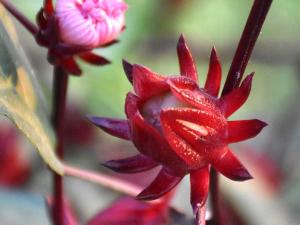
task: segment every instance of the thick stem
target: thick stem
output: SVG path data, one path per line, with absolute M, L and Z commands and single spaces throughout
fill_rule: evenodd
M 241 81 L 247 65 L 251 55 L 257 39 L 261 31 L 261 29 L 272 2 L 272 0 L 255 0 L 248 18 L 243 32 L 241 37 L 236 51 L 230 68 L 227 77 L 223 90 L 222 95 L 224 95 L 231 91 L 234 88 L 238 87 Z
M 238 87 L 241 81 L 250 57 L 257 39 L 261 31 L 261 29 L 272 2 L 272 0 L 255 0 L 248 18 L 243 32 L 241 37 L 229 71 L 227 77 L 222 93 L 222 96 L 224 96 L 235 88 Z M 212 201 L 212 209 L 213 213 L 212 224 L 217 225 L 222 225 L 223 223 L 221 208 L 221 204 L 219 194 L 219 177 L 218 172 L 213 169 L 212 168 L 211 173 L 210 182 L 211 180 L 210 190 Z
M 219 176 L 218 172 L 214 169 L 212 167 L 210 177 L 210 189 L 212 206 L 212 210 L 213 214 L 212 221 L 211 221 L 213 225 L 223 225 L 223 219 L 221 209 L 220 195 L 219 184 Z
M 38 27 L 27 18 L 11 4 L 9 1 L 5 0 L 0 0 L 0 4 L 1 2 L 3 6 L 18 20 L 31 34 L 36 35 L 38 32 Z
M 65 115 L 66 101 L 68 81 L 68 74 L 64 70 L 64 69 L 59 66 L 54 66 L 54 74 L 53 91 L 54 95 L 53 97 L 52 122 L 56 132 L 57 143 L 56 144 L 56 153 L 59 158 L 63 160 L 64 152 L 64 120 Z M 54 225 L 64 225 L 64 213 L 63 202 L 64 198 L 63 187 L 63 177 L 55 173 L 54 174 L 54 185 L 53 189 L 54 193 L 53 214 Z

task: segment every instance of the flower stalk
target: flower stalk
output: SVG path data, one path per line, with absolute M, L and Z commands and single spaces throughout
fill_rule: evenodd
M 248 63 L 256 42 L 260 33 L 266 17 L 272 4 L 272 0 L 255 0 L 247 20 L 244 30 L 242 34 L 238 45 L 232 62 L 226 79 L 222 93 L 222 96 L 224 96 L 239 86 L 244 74 L 246 67 Z M 223 218 L 222 218 L 219 193 L 219 175 L 217 171 L 212 168 L 211 173 L 210 180 L 211 178 L 210 192 L 212 196 L 212 209 L 213 213 L 212 224 L 217 225 L 223 225 Z
M 196 213 L 196 225 L 205 225 L 206 223 L 205 216 L 206 218 L 206 207 L 205 205 L 203 206 L 198 208 L 198 209 Z
M 261 32 L 262 27 L 271 5 L 272 0 L 255 0 L 246 23 L 244 30 L 241 37 L 230 68 L 227 77 L 223 90 L 222 95 L 225 95 L 233 89 L 239 86 L 245 71 L 247 65 L 253 50 L 258 37 Z
M 90 171 L 78 168 L 70 165 L 64 164 L 64 171 L 66 176 L 68 176 L 73 177 L 92 182 L 116 191 L 130 196 L 136 196 L 142 189 L 143 188 L 139 186 L 131 183 L 127 181 L 112 177 L 111 175 L 106 175 L 98 172 Z
M 223 217 L 221 213 L 220 193 L 219 188 L 219 176 L 218 172 L 214 169 L 212 168 L 210 176 L 211 185 L 210 186 L 211 197 L 212 207 L 213 216 L 211 221 L 213 225 L 223 225 Z
M 64 156 L 64 126 L 66 103 L 67 96 L 68 78 L 68 74 L 63 68 L 59 66 L 55 66 L 53 74 L 54 75 L 53 86 L 53 94 L 54 92 L 53 100 L 52 117 L 52 121 L 56 134 L 56 140 L 57 140 L 55 149 L 57 156 L 62 160 Z M 53 206 L 52 210 L 54 223 L 56 225 L 64 225 L 64 212 L 63 201 L 64 197 L 63 184 L 63 177 L 53 172 L 54 185 L 53 190 L 54 199 Z

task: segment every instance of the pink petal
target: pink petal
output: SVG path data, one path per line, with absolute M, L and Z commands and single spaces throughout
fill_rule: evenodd
M 209 69 L 205 85 L 205 89 L 212 95 L 217 97 L 219 92 L 221 81 L 222 72 L 220 62 L 215 48 L 213 47 L 211 52 Z
M 183 177 L 176 176 L 172 174 L 167 170 L 163 168 L 162 168 L 158 175 L 157 176 L 151 184 L 139 194 L 136 198 L 140 200 L 154 200 L 164 195 L 174 188 L 181 180 Z
M 187 45 L 183 35 L 181 35 L 178 42 L 177 47 L 177 52 L 179 61 L 180 69 L 180 75 L 188 77 L 196 81 L 198 80 L 197 69 L 192 55 Z
M 87 62 L 94 65 L 103 65 L 110 64 L 111 62 L 105 58 L 101 56 L 95 54 L 91 52 L 83 52 L 85 53 L 80 53 L 78 56 L 83 60 L 86 62 Z
M 104 131 L 116 137 L 118 137 L 126 140 L 130 140 L 130 132 L 129 125 L 127 120 L 116 119 L 100 117 L 89 117 L 89 120 Z
M 251 179 L 253 178 L 248 171 L 241 163 L 227 146 L 226 148 L 226 152 L 218 156 L 216 155 L 212 158 L 211 163 L 214 168 L 228 178 L 237 181 L 242 181 L 246 180 Z M 221 152 L 224 150 L 220 151 Z
M 129 119 L 135 115 L 138 110 L 139 99 L 140 98 L 133 94 L 134 93 L 129 92 L 126 97 L 125 104 L 125 112 L 128 119 Z
M 129 61 L 123 60 L 122 59 L 123 68 L 125 73 L 127 77 L 127 78 L 132 85 L 133 81 L 133 74 L 132 76 L 133 69 L 133 65 L 128 62 Z
M 252 81 L 254 73 L 252 73 L 245 78 L 240 87 L 235 89 L 226 95 L 220 98 L 220 106 L 223 110 L 226 116 L 227 117 L 228 117 L 242 106 L 245 102 L 250 94 Z
M 117 160 L 111 160 L 101 164 L 110 169 L 120 173 L 134 173 L 146 171 L 158 166 L 158 164 L 149 158 L 141 154 L 138 154 L 138 155 L 123 159 Z
M 134 63 L 132 72 L 133 78 L 133 84 L 134 90 L 137 95 L 143 99 L 148 98 L 152 96 L 163 92 L 168 89 L 168 85 L 165 82 L 165 78 L 164 78 L 153 72 L 149 69 L 145 67 L 140 65 L 135 64 Z
M 139 113 L 135 113 L 137 114 L 133 117 L 131 119 L 132 141 L 140 152 L 145 155 L 157 162 L 159 162 L 179 174 L 185 173 L 186 166 L 182 160 L 178 157 L 170 147 L 162 135 L 153 127 L 146 122 Z
M 215 110 L 219 110 L 216 108 L 217 100 L 217 99 L 211 96 L 204 91 L 199 88 L 196 82 L 188 78 L 184 77 L 178 77 L 174 78 L 168 78 L 166 82 L 169 86 L 170 87 L 172 92 L 175 96 L 177 98 L 181 101 L 199 109 L 204 109 L 208 110 L 212 109 Z
M 158 204 L 149 203 L 141 201 L 138 201 L 129 197 L 124 197 L 111 204 L 107 209 L 102 210 L 93 217 L 86 225 L 161 225 L 166 223 L 168 216 L 168 206 L 165 202 Z
M 193 208 L 194 214 L 204 205 L 208 196 L 209 188 L 209 166 L 206 166 L 202 168 L 195 171 L 192 171 L 190 174 L 191 194 L 191 204 Z
M 251 120 L 232 121 L 228 121 L 228 142 L 231 143 L 237 142 L 252 138 L 259 134 L 262 129 L 267 125 L 265 122 L 255 119 Z

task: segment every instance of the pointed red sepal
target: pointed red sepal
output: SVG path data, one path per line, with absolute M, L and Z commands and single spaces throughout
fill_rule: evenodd
M 226 152 L 217 157 L 215 156 L 211 161 L 211 163 L 214 168 L 225 176 L 232 180 L 237 181 L 243 181 L 248 180 L 253 178 L 248 171 L 241 163 L 228 147 L 224 147 L 228 149 L 227 150 Z
M 153 159 L 154 161 L 159 162 L 180 174 L 184 173 L 186 169 L 186 166 L 179 157 L 175 154 L 159 131 L 147 123 L 137 111 L 136 115 L 131 118 L 131 122 L 132 140 L 135 145 L 140 152 L 145 155 Z
M 47 21 L 45 17 L 44 18 L 44 13 L 43 8 L 39 10 L 36 16 L 36 20 L 39 27 L 39 28 L 44 29 L 47 27 Z
M 162 127 L 164 135 L 168 142 L 171 146 L 173 150 L 191 169 L 195 169 L 206 164 L 207 163 L 205 158 L 206 154 L 204 151 L 207 147 L 210 147 L 210 144 L 206 145 L 204 139 L 211 138 L 208 129 L 213 124 L 218 123 L 218 121 L 213 121 L 208 117 L 206 113 L 199 110 L 186 108 L 176 109 L 163 110 L 160 115 Z
M 165 78 L 153 72 L 149 69 L 145 67 L 140 65 L 134 64 L 132 69 L 133 83 L 134 90 L 137 95 L 142 98 L 148 98 L 152 96 L 163 92 L 168 89 L 168 85 L 165 82 Z
M 209 187 L 209 166 L 206 166 L 202 168 L 195 171 L 192 171 L 190 174 L 191 194 L 191 204 L 193 208 L 194 214 L 205 204 L 208 195 Z
M 206 152 L 208 152 L 212 149 L 221 144 L 225 141 L 226 133 L 226 121 L 221 117 L 217 117 L 214 113 L 210 113 L 206 111 L 188 108 L 174 108 L 176 109 L 169 108 L 171 109 L 161 111 L 161 122 L 164 133 L 169 143 L 173 148 L 174 151 L 186 160 L 191 164 L 196 163 L 200 163 L 206 155 Z
M 54 10 L 53 4 L 52 0 L 44 0 L 44 2 L 43 6 L 44 12 L 47 16 L 51 16 L 53 14 Z
M 180 182 L 183 177 L 179 177 L 172 174 L 166 169 L 164 168 L 163 167 L 157 176 L 152 183 L 139 194 L 136 198 L 139 200 L 154 200 L 164 195 L 170 191 Z
M 245 102 L 250 94 L 252 81 L 254 73 L 252 73 L 245 78 L 240 87 L 235 89 L 226 95 L 220 98 L 220 106 L 223 110 L 225 114 L 226 117 L 228 117 L 241 107 Z
M 221 82 L 221 78 L 222 74 L 221 65 L 216 51 L 215 47 L 213 47 L 211 52 L 209 69 L 205 85 L 205 89 L 212 95 L 217 97 L 219 92 Z
M 166 81 L 175 97 L 181 101 L 185 103 L 189 104 L 199 109 L 204 109 L 215 108 L 216 102 L 217 104 L 217 99 L 212 97 L 204 91 L 200 89 L 199 88 L 196 82 L 188 78 L 184 77 L 175 77 L 173 78 L 168 78 L 167 81 Z
M 71 57 L 65 59 L 63 59 L 59 62 L 64 69 L 68 72 L 72 74 L 77 76 L 81 75 L 82 72 L 79 66 L 75 60 Z
M 100 117 L 88 117 L 91 122 L 95 125 L 100 128 L 107 133 L 108 133 L 116 137 L 121 138 L 126 140 L 130 140 L 130 132 L 129 125 L 127 120 L 116 119 Z
M 180 75 L 188 77 L 196 81 L 198 80 L 198 77 L 196 65 L 195 66 L 194 60 L 189 48 L 188 47 L 183 35 L 181 35 L 178 42 L 177 47 L 177 51 L 180 68 Z
M 240 142 L 241 141 L 252 138 L 259 134 L 264 127 L 268 125 L 265 122 L 255 119 L 251 120 L 232 121 L 228 121 L 228 140 L 227 138 L 228 143 Z
M 93 65 L 106 65 L 111 63 L 110 61 L 103 57 L 95 54 L 91 52 L 86 52 L 78 54 L 78 57 L 84 61 Z
M 133 65 L 131 64 L 127 61 L 123 59 L 122 62 L 124 71 L 127 78 L 132 85 L 133 81 L 133 74 L 132 76 L 133 69 Z
M 103 45 L 99 46 L 99 48 L 102 48 L 109 47 L 117 43 L 119 43 L 119 40 L 115 39 L 116 40 L 113 40 Z
M 128 119 L 129 119 L 135 115 L 138 110 L 139 98 L 139 97 L 134 94 L 130 92 L 128 94 L 127 92 L 125 103 L 125 113 Z
M 111 160 L 104 163 L 102 163 L 102 165 L 116 172 L 123 173 L 136 173 L 146 171 L 158 166 L 158 163 L 155 162 L 148 157 L 141 154 L 138 154 L 138 155 L 123 159 L 115 160 Z

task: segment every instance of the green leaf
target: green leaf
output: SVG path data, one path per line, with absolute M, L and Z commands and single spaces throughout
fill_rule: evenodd
M 36 148 L 43 159 L 49 166 L 52 169 L 59 174 L 63 174 L 63 167 L 61 163 L 55 155 L 53 149 L 54 132 L 50 125 L 43 107 L 41 99 L 37 94 L 38 87 L 29 66 L 25 56 L 18 42 L 14 26 L 2 7 L 0 7 L 0 91 L 0 114 L 7 116 L 30 141 Z

